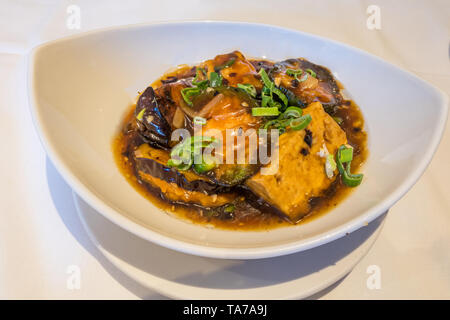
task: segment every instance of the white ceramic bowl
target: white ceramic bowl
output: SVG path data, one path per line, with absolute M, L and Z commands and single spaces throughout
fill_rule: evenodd
M 222 22 L 182 22 L 120 27 L 91 32 L 43 44 L 32 51 L 29 62 L 29 98 L 34 121 L 44 146 L 51 160 L 66 180 L 81 197 L 106 217 L 125 229 L 145 239 L 169 248 L 192 254 L 217 258 L 250 259 L 278 256 L 303 250 L 327 243 L 359 228 L 386 211 L 408 191 L 424 171 L 437 147 L 446 122 L 448 98 L 442 92 L 411 74 L 360 50 L 330 40 L 296 31 L 260 24 Z M 133 189 L 117 169 L 111 149 L 112 138 L 118 131 L 124 113 L 136 97 L 138 90 L 142 90 L 169 68 L 184 63 L 194 63 L 238 48 L 247 56 L 279 60 L 296 57 L 304 57 L 315 63 L 326 66 L 341 80 L 364 114 L 369 135 L 369 158 L 363 169 L 365 176 L 363 183 L 335 209 L 320 218 L 298 226 L 258 232 L 245 232 L 218 230 L 188 223 L 162 212 Z

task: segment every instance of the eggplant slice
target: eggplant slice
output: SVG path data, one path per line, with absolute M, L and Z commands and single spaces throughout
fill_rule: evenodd
M 135 169 L 140 173 L 147 174 L 170 183 L 172 183 L 185 190 L 202 192 L 209 195 L 221 193 L 227 193 L 231 192 L 231 188 L 221 186 L 204 176 L 199 175 L 191 171 L 181 171 L 171 168 L 166 165 L 169 155 L 167 151 L 150 147 L 148 144 L 141 144 L 134 152 Z
M 189 85 L 189 81 L 184 79 L 163 84 L 156 89 L 149 87 L 142 93 L 138 100 L 135 111 L 135 115 L 139 133 L 144 139 L 148 143 L 155 147 L 166 149 L 170 148 L 170 142 L 171 134 L 174 128 L 173 121 L 178 108 L 182 102 L 181 90 Z
M 140 134 L 144 140 L 154 146 L 167 149 L 169 145 L 172 130 L 170 125 L 161 112 L 155 93 L 152 87 L 148 87 L 141 95 L 138 100 L 135 111 L 136 123 Z
M 164 199 L 172 203 L 191 203 L 205 208 L 222 206 L 232 201 L 235 197 L 231 189 L 216 184 L 207 178 L 196 174 L 192 171 L 178 171 L 172 168 L 166 166 L 169 155 L 167 151 L 154 148 L 147 144 L 143 144 L 134 151 L 133 158 L 134 166 L 141 183 L 146 183 L 152 190 L 156 189 Z

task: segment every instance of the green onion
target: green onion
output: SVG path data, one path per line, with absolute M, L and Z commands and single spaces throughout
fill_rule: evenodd
M 202 117 L 198 116 L 195 116 L 193 120 L 194 124 L 202 125 L 206 124 L 206 119 Z
M 214 69 L 217 73 L 218 72 L 221 70 L 231 66 L 232 65 L 233 65 L 236 59 L 237 58 L 231 58 L 231 59 L 224 63 L 224 64 L 214 67 Z
M 298 76 L 302 75 L 303 71 L 304 70 L 298 69 L 287 69 L 286 72 L 287 75 L 292 76 L 299 81 Z
M 202 68 L 197 68 L 196 70 L 196 74 L 192 82 L 194 84 L 198 83 L 199 81 L 199 75 L 202 73 L 204 77 L 206 75 L 205 70 Z
M 333 118 L 340 126 L 343 122 L 343 119 L 339 117 L 335 116 Z
M 302 78 L 298 80 L 301 82 L 305 81 L 308 77 L 308 73 L 305 73 L 302 77 Z
M 144 107 L 138 114 L 136 117 L 139 121 L 142 121 L 143 117 L 144 114 L 146 109 Z
M 257 108 L 252 108 L 252 115 L 255 116 L 275 116 L 279 115 L 279 111 L 277 107 L 255 107 Z
M 201 148 L 206 147 L 217 140 L 214 137 L 192 136 L 173 147 L 170 153 L 171 158 L 168 160 L 167 165 L 170 167 L 174 167 L 180 170 L 188 170 L 192 166 L 193 162 L 195 156 L 201 153 Z M 198 167 L 199 172 L 208 168 L 213 164 L 202 160 L 203 167 Z
M 261 94 L 261 100 L 262 98 L 261 105 L 262 107 L 266 107 L 273 98 L 272 97 L 270 89 L 266 87 L 263 87 Z
M 301 130 L 305 128 L 309 124 L 312 119 L 310 115 L 306 115 L 302 117 L 303 110 L 300 108 L 291 106 L 286 109 L 286 111 L 280 115 L 277 119 L 270 120 L 264 124 L 263 128 L 266 129 L 273 127 L 280 130 L 280 134 L 284 133 L 287 126 L 289 126 L 294 130 Z
M 315 72 L 311 69 L 306 69 L 306 73 L 307 71 L 312 77 L 317 78 L 317 76 Z
M 341 175 L 343 183 L 347 186 L 351 187 L 355 187 L 359 185 L 362 181 L 363 177 L 363 174 L 351 174 L 350 170 L 351 166 L 351 161 L 347 162 L 346 163 L 346 168 L 344 167 L 344 163 L 340 161 L 342 153 L 345 150 L 351 149 L 344 145 L 341 145 L 338 149 L 336 158 L 337 162 L 337 167 Z
M 211 72 L 210 75 L 210 86 L 213 87 L 218 87 L 222 85 L 222 77 L 219 73 L 215 72 Z
M 339 157 L 339 161 L 342 163 L 346 163 L 352 161 L 353 157 L 353 148 L 346 148 L 341 151 Z
M 199 81 L 199 76 L 201 72 L 204 75 L 201 77 L 206 77 L 206 71 L 202 68 L 197 68 L 196 70 L 196 74 L 192 82 L 193 85 L 197 87 L 202 89 L 206 89 L 208 87 L 209 81 L 206 79 Z
M 171 167 L 177 167 L 183 162 L 179 159 L 176 159 L 170 158 L 167 163 L 168 166 Z
M 250 96 L 255 97 L 256 97 L 257 91 L 256 93 L 256 89 L 253 85 L 249 84 L 243 84 L 239 83 L 238 82 L 237 87 L 243 90 L 249 94 Z
M 211 170 L 215 168 L 216 166 L 215 160 L 214 157 L 210 156 L 208 157 L 202 157 L 202 162 L 199 164 L 194 164 L 194 169 L 197 173 L 201 173 L 200 174 Z
M 184 100 L 187 104 L 188 106 L 192 106 L 193 104 L 191 99 L 196 96 L 200 94 L 202 91 L 202 89 L 197 87 L 188 87 L 181 90 L 181 93 Z
M 259 72 L 259 73 L 264 84 L 268 89 L 270 93 L 271 98 L 273 98 L 273 93 L 277 95 L 286 107 L 288 104 L 288 100 L 287 98 L 281 90 L 277 88 L 273 82 L 270 79 L 266 71 L 262 68 L 261 68 Z
M 298 118 L 302 116 L 303 110 L 300 108 L 293 106 L 291 106 L 287 108 L 280 117 L 281 118 L 285 119 L 290 118 Z
M 279 122 L 279 120 L 271 120 L 269 121 L 268 121 L 264 124 L 263 129 L 267 129 L 266 130 L 270 127 L 272 126 L 276 126 Z
M 231 204 L 227 204 L 224 208 L 224 212 L 227 213 L 231 213 L 235 211 L 235 205 Z
M 192 166 L 193 160 L 190 150 L 189 150 L 185 148 L 179 148 L 177 149 L 173 148 L 176 149 L 171 152 L 171 159 L 168 160 L 167 165 L 171 167 L 175 167 L 179 170 L 183 170 L 181 171 L 187 170 Z
M 273 90 L 273 94 L 274 92 L 282 101 L 285 106 L 289 105 L 288 104 L 288 100 L 286 96 L 285 96 L 281 90 L 275 87 Z
M 290 128 L 297 131 L 300 130 L 302 130 L 308 126 L 308 125 L 312 120 L 312 119 L 311 115 L 307 114 L 299 118 L 292 119 L 289 124 Z
M 261 68 L 259 72 L 259 73 L 264 84 L 271 92 L 275 86 L 275 85 L 270 79 L 267 73 L 264 68 Z

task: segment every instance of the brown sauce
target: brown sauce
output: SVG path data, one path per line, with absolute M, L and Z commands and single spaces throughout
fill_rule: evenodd
M 159 191 L 153 189 L 144 183 L 138 178 L 133 164 L 128 157 L 127 150 L 135 143 L 134 136 L 129 134 L 128 128 L 134 114 L 135 105 L 131 105 L 122 122 L 120 133 L 114 138 L 112 146 L 114 157 L 120 171 L 130 184 L 143 196 L 159 208 L 180 218 L 199 224 L 213 226 L 219 228 L 237 230 L 267 230 L 280 227 L 292 226 L 293 224 L 270 212 L 262 212 L 245 201 L 240 202 L 232 218 L 222 217 L 217 217 L 209 211 L 194 205 L 185 205 L 174 203 L 170 203 L 162 198 Z M 358 172 L 368 155 L 367 144 L 367 134 L 364 130 L 364 120 L 360 108 L 352 101 L 346 99 L 333 115 L 341 120 L 340 127 L 346 132 L 348 143 L 354 147 L 354 157 L 352 163 L 352 172 Z M 323 197 L 314 200 L 312 211 L 297 224 L 302 224 L 321 216 L 335 207 L 352 192 L 353 188 L 345 187 L 339 176 Z M 179 76 L 192 72 L 192 68 L 188 66 L 182 66 L 165 74 L 151 85 L 155 88 L 162 84 L 161 79 L 167 79 L 173 76 Z

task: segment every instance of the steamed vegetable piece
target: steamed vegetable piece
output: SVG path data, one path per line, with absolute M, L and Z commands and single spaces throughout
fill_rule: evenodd
M 325 144 L 330 153 L 335 153 L 340 145 L 348 143 L 344 131 L 339 126 L 324 110 L 320 102 L 314 102 L 303 110 L 303 114 L 311 116 L 312 120 L 306 130 L 288 130 L 279 138 L 279 169 L 274 175 L 264 175 L 257 173 L 246 181 L 246 185 L 257 195 L 280 210 L 285 217 L 293 222 L 297 222 L 311 211 L 310 198 L 322 196 L 334 180 L 327 177 L 325 173 L 325 164 L 326 158 L 318 155 Z M 309 130 L 312 134 L 312 142 L 306 139 Z

